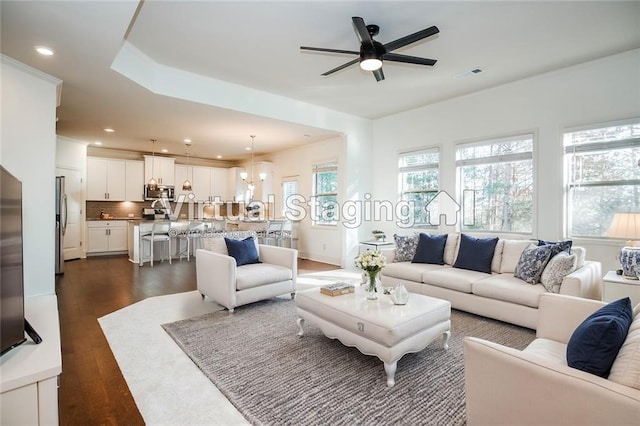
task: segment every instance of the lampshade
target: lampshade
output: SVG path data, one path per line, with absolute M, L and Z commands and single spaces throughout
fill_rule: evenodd
M 241 171 L 240 176 L 242 180 L 246 180 L 248 177 L 248 173 L 246 172 L 242 172 Z
M 640 213 L 634 213 L 629 212 L 625 213 L 615 213 L 612 223 L 607 233 L 607 236 L 613 238 L 618 238 L 632 240 L 636 240 L 640 239 Z

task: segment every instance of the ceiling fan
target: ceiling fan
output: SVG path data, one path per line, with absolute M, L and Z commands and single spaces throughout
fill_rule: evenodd
M 413 64 L 433 66 L 437 60 L 400 54 L 390 53 L 395 50 L 433 35 L 439 33 L 439 29 L 435 26 L 430 27 L 425 29 L 390 42 L 383 44 L 372 39 L 379 33 L 379 25 L 366 25 L 362 17 L 352 17 L 352 23 L 357 36 L 360 42 L 360 51 L 355 51 L 302 46 L 299 48 L 304 50 L 345 54 L 352 54 L 359 55 L 359 58 L 355 59 L 322 74 L 324 76 L 334 73 L 359 62 L 362 69 L 368 71 L 372 71 L 377 81 L 384 80 L 382 65 L 383 60 Z

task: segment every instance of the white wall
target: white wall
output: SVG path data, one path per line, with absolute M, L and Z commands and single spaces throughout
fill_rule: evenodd
M 275 214 L 277 218 L 282 212 L 282 181 L 286 178 L 296 178 L 298 187 L 298 193 L 306 200 L 311 200 L 312 188 L 312 165 L 323 161 L 338 160 L 339 176 L 344 176 L 339 170 L 344 170 L 346 164 L 344 150 L 344 142 L 342 138 L 337 138 L 326 141 L 311 144 L 271 155 L 268 157 L 273 164 L 273 178 L 272 191 L 275 201 Z M 309 216 L 296 224 L 299 241 L 298 248 L 300 257 L 328 263 L 340 265 L 342 261 L 343 247 L 343 227 L 339 225 L 334 227 L 320 226 L 313 226 Z M 340 197 L 346 194 L 345 179 L 340 182 Z
M 455 144 L 461 142 L 531 132 L 535 133 L 536 208 L 533 236 L 553 240 L 563 238 L 563 190 L 562 133 L 564 128 L 640 116 L 640 49 L 628 52 L 515 82 L 454 99 L 376 120 L 374 124 L 374 160 L 377 172 L 373 176 L 376 198 L 394 200 L 398 199 L 397 174 L 397 155 L 399 151 L 432 146 L 441 146 L 441 188 L 455 195 Z M 604 270 L 619 268 L 615 258 L 620 248 L 619 244 L 593 241 L 575 241 L 588 249 L 588 258 L 602 261 Z M 391 222 L 379 226 L 390 234 L 399 230 Z
M 0 160 L 3 166 L 23 182 L 23 231 L 24 274 L 25 296 L 31 296 L 55 293 L 55 198 L 55 170 L 56 140 L 55 129 L 56 107 L 56 91 L 60 81 L 3 55 L 1 63 L 1 141 Z

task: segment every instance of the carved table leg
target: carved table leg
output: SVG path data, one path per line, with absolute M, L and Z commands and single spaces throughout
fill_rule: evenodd
M 449 348 L 448 344 L 449 338 L 450 340 L 451 332 L 449 331 L 447 331 L 443 333 L 443 347 L 444 349 L 448 349 Z
M 390 388 L 391 387 L 395 385 L 395 378 L 394 380 L 396 370 L 397 368 L 397 361 L 394 362 L 390 364 L 389 364 L 385 362 L 384 364 L 384 368 L 387 375 L 387 384 Z
M 299 328 L 299 332 L 296 334 L 300 337 L 302 337 L 304 333 L 303 329 L 304 319 L 302 318 L 298 318 L 297 320 L 297 324 Z

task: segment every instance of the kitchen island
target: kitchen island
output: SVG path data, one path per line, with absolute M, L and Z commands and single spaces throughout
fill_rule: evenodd
M 150 253 L 147 247 L 142 247 L 140 243 L 140 238 L 151 233 L 154 223 L 170 223 L 170 234 L 172 238 L 170 254 L 172 258 L 179 258 L 181 253 L 186 249 L 186 245 L 179 236 L 185 234 L 189 227 L 190 220 L 182 219 L 180 220 L 132 220 L 128 221 L 128 253 L 130 261 L 141 266 L 150 259 Z M 163 259 L 158 244 L 154 255 L 154 259 Z

